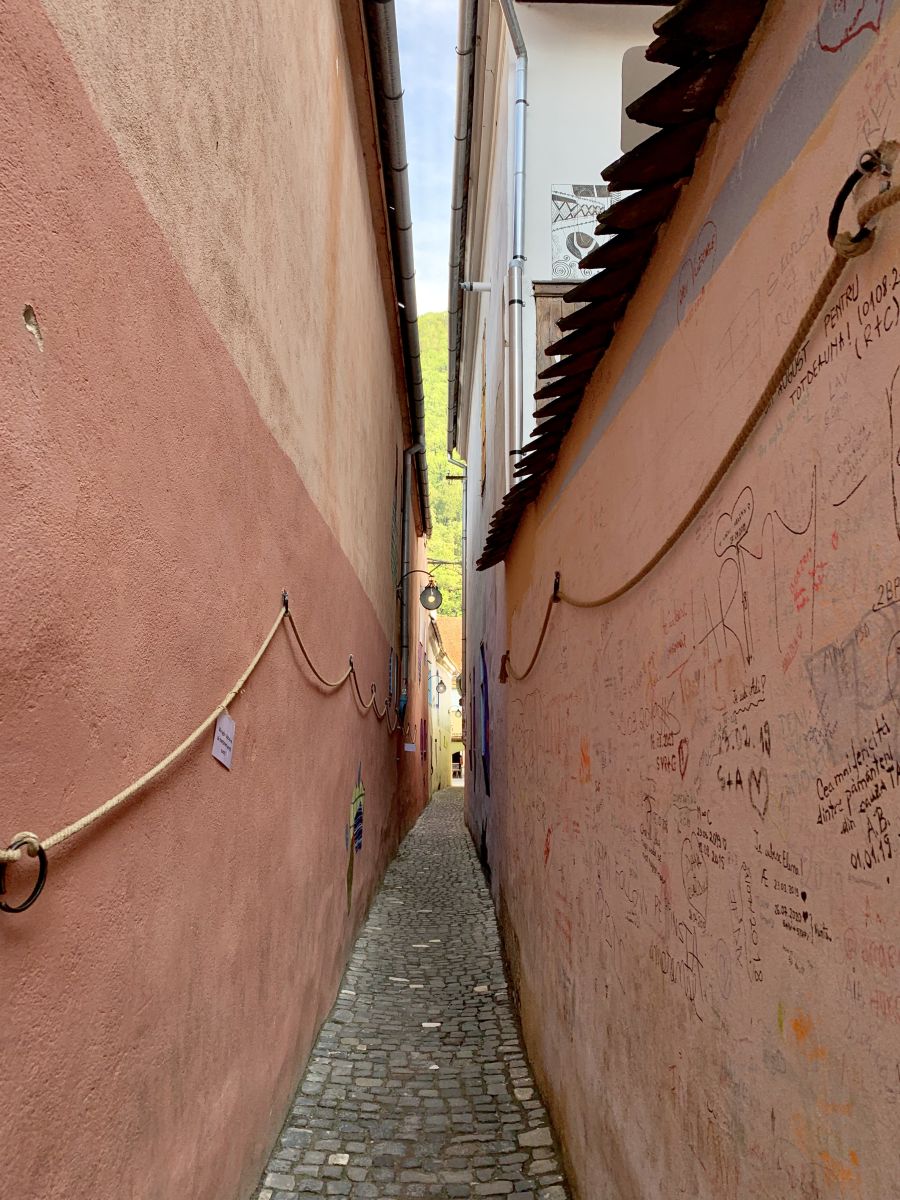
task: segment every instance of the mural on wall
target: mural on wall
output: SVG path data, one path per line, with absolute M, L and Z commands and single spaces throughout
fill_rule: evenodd
M 363 845 L 364 817 L 364 805 L 365 791 L 360 763 L 358 769 L 357 780 L 352 795 L 349 808 L 349 818 L 345 830 L 345 842 L 348 855 L 347 878 L 347 894 L 348 912 L 351 906 L 355 856 L 361 852 Z
M 866 1200 L 897 1194 L 900 1099 L 900 428 L 900 208 L 881 220 L 873 251 L 849 264 L 763 420 L 710 502 L 651 576 L 611 606 L 589 613 L 560 605 L 534 674 L 494 695 L 508 721 L 508 794 L 498 799 L 493 836 L 502 843 L 503 891 L 527 988 L 524 1021 L 538 1044 L 574 1162 L 604 1193 L 728 1200 L 767 1196 L 803 1200 Z M 894 97 L 900 93 L 900 15 L 875 43 L 884 4 L 827 2 L 794 79 L 780 82 L 765 131 L 749 143 L 734 190 L 695 216 L 666 300 L 646 317 L 651 351 L 635 370 L 622 405 L 533 537 L 533 594 L 510 596 L 513 658 L 527 661 L 555 568 L 572 594 L 589 597 L 614 587 L 653 552 L 695 497 L 688 477 L 703 481 L 753 405 L 830 261 L 821 180 L 841 182 L 862 148 L 898 132 Z M 816 89 L 802 90 L 840 54 L 859 53 L 865 37 L 872 46 L 814 139 L 806 135 L 785 168 L 779 138 Z M 761 199 L 749 212 L 741 193 L 751 177 Z M 515 821 L 498 813 L 514 797 Z
M 612 199 L 605 184 L 554 185 L 551 192 L 551 253 L 552 275 L 554 280 L 581 279 L 589 277 L 594 272 L 580 268 L 581 259 L 605 239 L 594 234 L 599 214 L 611 205 Z

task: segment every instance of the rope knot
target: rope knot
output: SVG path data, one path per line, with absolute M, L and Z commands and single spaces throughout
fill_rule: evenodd
M 869 148 L 861 153 L 858 160 L 858 169 L 865 174 L 879 174 L 885 177 L 890 177 L 900 149 L 900 143 L 893 140 L 884 140 L 875 148 Z
M 22 832 L 15 835 L 10 844 L 10 849 L 25 849 L 30 857 L 37 857 L 41 849 L 41 843 L 37 835 L 31 832 Z
M 874 231 L 863 227 L 856 236 L 846 232 L 840 232 L 835 236 L 832 246 L 835 253 L 843 259 L 848 260 L 864 255 L 871 249 L 874 243 Z
M 29 856 L 38 858 L 38 874 L 29 895 L 18 904 L 11 904 L 4 900 L 0 900 L 0 910 L 9 913 L 22 913 L 32 905 L 42 892 L 47 876 L 47 859 L 45 851 L 35 833 L 23 832 L 14 837 L 8 848 L 8 852 L 19 852 L 25 847 Z M 0 896 L 6 895 L 6 875 L 7 859 L 0 862 Z
M 869 227 L 872 220 L 896 202 L 900 196 L 900 190 L 889 183 L 900 145 L 892 141 L 883 141 L 878 147 L 866 150 L 859 157 L 857 166 L 844 183 L 837 194 L 828 219 L 827 232 L 828 240 L 839 259 L 848 260 L 866 254 L 874 243 L 875 231 Z M 864 203 L 857 212 L 858 230 L 854 235 L 837 231 L 843 207 L 861 179 L 879 175 L 886 181 L 881 192 Z

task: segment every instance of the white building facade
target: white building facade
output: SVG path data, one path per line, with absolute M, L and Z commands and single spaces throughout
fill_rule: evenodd
M 538 370 L 547 362 L 542 349 L 561 335 L 554 324 L 563 311 L 562 293 L 592 273 L 581 269 L 580 261 L 597 243 L 596 218 L 611 202 L 599 176 L 602 166 L 651 132 L 624 117 L 624 106 L 672 69 L 646 62 L 643 51 L 654 38 L 652 23 L 664 9 L 657 5 L 462 0 L 459 41 L 460 59 L 449 332 L 450 347 L 448 446 L 468 463 L 465 504 L 466 586 L 464 699 L 469 733 L 466 770 L 468 819 L 477 841 L 486 827 L 493 743 L 503 743 L 504 728 L 491 725 L 490 696 L 506 637 L 504 568 L 480 574 L 474 570 L 491 520 L 514 482 L 516 457 L 534 429 Z M 521 188 L 520 239 L 523 251 L 521 294 L 521 397 L 517 397 L 512 264 L 515 249 L 517 185 Z M 517 171 L 516 121 L 519 108 L 524 107 L 524 170 Z M 516 103 L 524 89 L 527 104 Z

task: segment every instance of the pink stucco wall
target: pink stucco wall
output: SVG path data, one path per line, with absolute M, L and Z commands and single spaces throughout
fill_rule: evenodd
M 556 569 L 569 593 L 588 598 L 612 589 L 650 557 L 689 507 L 758 397 L 828 262 L 825 227 L 830 202 L 863 148 L 898 133 L 894 99 L 900 86 L 900 18 L 891 2 L 852 6 L 775 0 L 611 350 L 596 374 L 551 480 L 521 528 L 505 567 L 472 580 L 468 646 L 487 641 L 493 674 L 491 796 L 478 768 L 467 774 L 469 820 L 478 839 L 482 825 L 529 1048 L 556 1118 L 579 1198 L 741 1200 L 751 1197 L 869 1200 L 895 1194 L 899 1163 L 895 1131 L 900 1100 L 900 955 L 898 951 L 900 696 L 896 649 L 900 642 L 897 424 L 900 348 L 900 216 L 884 217 L 874 252 L 851 264 L 780 394 L 710 504 L 649 579 L 602 612 L 557 607 L 539 665 L 524 684 L 498 685 L 495 673 L 507 644 L 520 667 L 529 660 Z M 478 502 L 470 508 L 470 535 L 477 555 Z
M 185 144 L 200 132 L 181 111 L 167 114 L 182 141 L 155 145 L 166 104 L 144 106 L 138 144 L 124 148 L 97 103 L 98 74 L 87 81 L 37 0 L 11 0 L 0 17 L 0 243 L 2 254 L 0 413 L 0 603 L 4 668 L 0 682 L 0 775 L 4 836 L 29 828 L 45 836 L 99 804 L 172 748 L 226 694 L 276 616 L 284 586 L 310 651 L 327 674 L 339 674 L 352 652 L 363 685 L 386 689 L 395 604 L 391 575 L 391 517 L 402 420 L 352 101 L 346 85 L 320 94 L 308 118 L 340 128 L 354 170 L 332 196 L 330 217 L 356 248 L 352 323 L 340 269 L 323 276 L 300 242 L 286 236 L 270 249 L 269 335 L 292 362 L 334 361 L 313 396 L 299 370 L 291 388 L 261 377 L 246 366 L 264 320 L 224 264 L 256 256 L 254 213 L 222 232 L 223 207 L 268 170 L 276 182 L 301 173 L 317 188 L 320 168 L 301 132 L 289 163 L 255 144 L 251 171 L 233 145 L 206 196 L 209 146 Z M 251 1190 L 320 1022 L 331 1004 L 354 933 L 390 856 L 424 801 L 425 771 L 372 717 L 362 718 L 348 690 L 323 698 L 285 632 L 280 631 L 257 673 L 230 710 L 237 724 L 234 769 L 225 772 L 203 743 L 147 793 L 52 855 L 46 891 L 27 914 L 0 917 L 3 992 L 0 1129 L 5 1193 L 22 1198 L 240 1198 Z M 142 148 L 156 178 L 196 179 L 198 214 L 211 239 L 191 260 L 151 207 L 133 168 Z M 153 57 L 149 28 L 165 14 L 119 7 L 103 38 L 127 40 L 133 60 Z M 359 768 L 366 788 L 364 846 L 355 863 L 352 911 L 347 910 L 345 826 Z M 273 138 L 288 123 L 292 78 L 272 68 L 265 98 Z M 301 23 L 342 52 L 335 12 L 326 5 Z M 230 89 L 234 105 L 243 103 L 233 76 L 221 68 L 206 77 L 208 98 Z M 282 228 L 315 231 L 301 208 L 284 215 Z M 12 898 L 22 895 L 28 865 L 8 872 Z M 38 315 L 41 346 L 22 320 L 26 304 Z M 410 717 L 424 714 L 421 690 L 415 686 Z M 335 423 L 326 431 L 318 418 L 331 404 Z M 321 512 L 326 474 L 334 508 Z M 361 440 L 366 439 L 366 472 L 358 470 Z
M 390 524 L 392 489 L 367 487 L 373 469 L 392 472 L 397 429 L 381 416 L 395 405 L 396 384 L 388 328 L 396 319 L 385 311 L 362 148 L 373 143 L 372 130 L 361 130 L 353 106 L 353 76 L 365 73 L 365 52 L 345 42 L 339 10 L 351 10 L 356 0 L 318 0 L 314 7 L 289 0 L 236 0 L 226 6 L 215 0 L 160 0 L 149 7 L 141 0 L 94 0 L 88 5 L 42 0 L 100 122 L 247 386 L 272 436 L 296 466 L 312 497 L 362 580 L 388 634 L 395 620 L 389 556 L 371 554 L 371 528 Z

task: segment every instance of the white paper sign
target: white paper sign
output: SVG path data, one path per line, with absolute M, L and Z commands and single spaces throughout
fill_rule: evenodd
M 416 743 L 404 743 L 404 750 L 408 753 L 415 752 L 416 748 Z
M 230 770 L 231 766 L 234 742 L 235 722 L 224 712 L 219 715 L 216 725 L 212 756 Z

